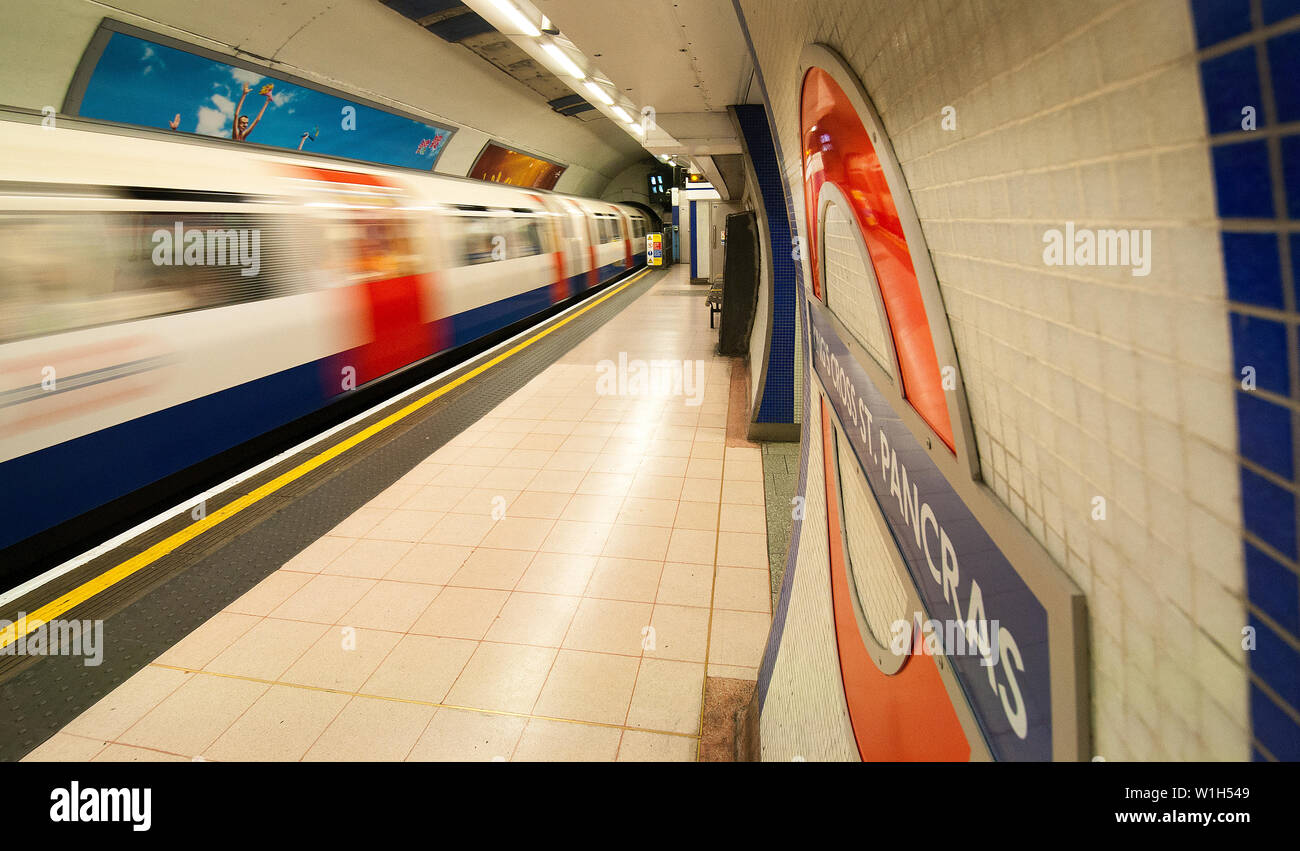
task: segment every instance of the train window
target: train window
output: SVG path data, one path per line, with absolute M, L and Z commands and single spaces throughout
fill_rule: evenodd
M 324 264 L 328 273 L 332 273 L 335 284 L 350 285 L 411 275 L 420 272 L 420 258 L 410 235 L 408 223 L 404 219 L 385 217 L 357 217 L 332 221 L 326 229 L 328 263 Z
M 531 256 L 543 253 L 543 241 L 539 223 L 534 219 L 519 219 L 514 221 L 510 243 L 509 257 L 514 258 Z
M 309 250 L 302 235 L 279 218 L 255 214 L 121 211 L 88 213 L 18 212 L 0 214 L 0 310 L 0 341 L 35 337 L 82 328 L 286 295 L 306 288 Z
M 461 232 L 461 253 L 462 265 L 468 266 L 491 262 L 495 259 L 492 250 L 501 243 L 494 243 L 494 238 L 501 235 L 501 224 L 503 220 L 495 217 L 479 216 L 458 216 Z M 497 257 L 501 256 L 499 251 Z

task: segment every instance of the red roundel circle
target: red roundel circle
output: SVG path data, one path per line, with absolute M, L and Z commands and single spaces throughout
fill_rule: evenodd
M 898 363 L 904 397 L 951 451 L 954 447 L 953 431 L 932 335 L 915 268 L 896 205 L 874 144 L 854 105 L 830 73 L 815 66 L 804 75 L 801 104 L 801 138 L 807 232 L 810 236 L 809 254 L 815 296 L 825 299 L 821 274 L 818 214 L 821 189 L 826 182 L 834 183 L 849 202 L 874 266 Z
M 953 431 L 926 309 L 900 216 L 876 148 L 853 102 L 827 70 L 814 66 L 804 76 L 801 104 L 801 138 L 808 248 L 815 296 L 826 303 L 819 228 L 821 194 L 827 183 L 833 184 L 851 208 L 852 217 L 863 238 L 879 287 L 889 345 L 894 347 L 902 395 L 947 447 L 954 450 Z M 894 761 L 925 760 L 969 760 L 972 750 L 934 658 L 923 654 L 907 656 L 898 670 L 888 674 L 875 662 L 860 630 L 845 543 L 840 495 L 841 475 L 829 405 L 821 399 L 824 473 L 833 613 L 843 687 L 858 751 L 863 760 Z M 871 280 L 864 280 L 861 290 L 850 297 L 874 299 Z M 859 474 L 856 463 L 843 467 L 843 475 Z M 828 304 L 833 312 L 838 294 Z

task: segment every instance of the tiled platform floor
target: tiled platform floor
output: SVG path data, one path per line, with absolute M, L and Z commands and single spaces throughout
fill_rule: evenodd
M 65 727 L 27 759 L 209 760 L 693 760 L 697 757 L 704 676 L 754 679 L 771 617 L 762 464 L 759 449 L 725 447 L 730 361 L 712 356 L 716 339 L 701 299 L 683 297 L 687 270 L 679 266 L 632 305 L 491 413 Z M 681 396 L 599 393 L 600 361 L 618 362 L 620 352 L 632 360 L 704 361 L 702 404 Z

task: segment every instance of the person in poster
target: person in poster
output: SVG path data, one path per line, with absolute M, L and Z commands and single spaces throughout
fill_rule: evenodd
M 246 98 L 251 89 L 249 84 L 245 83 L 242 88 L 242 93 L 235 110 L 235 118 L 232 128 L 232 138 L 236 141 L 245 141 L 262 118 L 268 106 L 273 100 L 273 84 L 268 84 L 262 87 L 259 93 L 266 98 L 256 118 L 250 123 L 248 117 L 243 114 L 243 107 Z

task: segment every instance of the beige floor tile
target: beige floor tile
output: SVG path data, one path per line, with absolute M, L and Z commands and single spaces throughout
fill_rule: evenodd
M 582 482 L 587 474 L 577 471 L 545 470 L 538 470 L 526 485 L 529 490 L 542 491 L 571 494 L 577 492 Z
M 297 761 L 302 757 L 349 700 L 346 695 L 282 686 L 272 686 L 203 753 L 204 758 L 219 761 L 265 762 L 270 761 Z
M 629 655 L 641 655 L 643 641 L 647 641 L 653 608 L 650 604 L 588 598 L 582 601 L 566 636 L 563 646 L 568 649 Z
M 618 516 L 623 500 L 617 497 L 612 498 L 607 496 L 574 494 L 561 515 L 561 519 L 568 521 L 607 523 L 613 523 Z
M 705 460 L 721 460 L 724 456 L 724 445 L 715 442 L 705 443 L 693 443 L 690 457 L 694 460 L 696 459 Z
M 321 569 L 350 546 L 354 541 L 350 538 L 323 536 L 308 546 L 284 564 L 284 570 L 308 573 L 319 573 Z
M 719 502 L 722 491 L 719 480 L 687 477 L 684 481 L 680 499 L 684 502 L 697 502 L 715 504 Z
M 148 748 L 136 747 L 113 743 L 101 750 L 91 761 L 96 762 L 180 762 L 193 761 L 193 758 Z
M 524 449 L 517 448 L 510 451 L 501 462 L 502 466 L 531 468 L 537 470 L 542 469 L 553 454 L 553 450 Z
M 530 433 L 521 437 L 515 448 L 520 449 L 554 452 L 565 442 L 565 436 L 554 434 L 544 434 Z
M 477 640 L 481 639 L 491 625 L 500 609 L 509 595 L 507 591 L 447 586 L 443 589 L 411 628 L 411 633 Z
M 407 635 L 403 637 L 361 687 L 361 693 L 397 698 L 441 703 L 477 646 L 475 641 L 418 635 Z
M 698 530 L 712 532 L 717 529 L 718 521 L 718 504 L 711 502 L 678 502 L 673 524 L 674 528 Z
M 677 501 L 680 496 L 684 479 L 678 477 L 650 475 L 643 473 L 637 473 L 627 493 L 628 497 Z
M 516 550 L 524 550 L 535 552 L 539 549 L 554 525 L 554 520 L 547 519 L 512 516 L 506 516 L 496 522 L 479 544 L 483 547 Z
M 770 616 L 761 613 L 715 610 L 713 618 L 712 634 L 708 661 L 722 665 L 757 667 L 761 661 L 770 625 Z
M 110 744 L 106 739 L 94 739 L 71 735 L 64 732 L 59 732 L 38 746 L 20 760 L 24 762 L 88 762 Z
M 332 627 L 279 677 L 282 682 L 355 693 L 393 648 L 400 637 L 398 633 L 349 627 Z
M 615 525 L 611 532 L 602 551 L 604 556 L 627 558 L 636 558 L 661 561 L 665 559 L 672 530 L 665 527 L 647 526 Z
M 403 509 L 398 509 L 392 511 L 381 521 L 365 533 L 365 538 L 371 540 L 408 542 L 413 543 L 419 540 L 430 531 L 439 519 L 443 516 L 443 512 Z
M 514 514 L 514 503 L 519 491 L 480 487 L 471 489 L 467 495 L 455 505 L 452 513 L 488 516 L 497 519 Z
M 272 611 L 271 616 L 277 618 L 333 624 L 351 609 L 378 580 L 351 577 L 320 575 L 314 577 L 299 590 Z
M 267 618 L 258 623 L 205 666 L 204 670 L 209 672 L 269 680 L 275 680 L 331 627 L 322 624 Z
M 508 517 L 557 519 L 562 515 L 571 499 L 570 495 L 561 493 L 526 490 L 512 499 L 507 509 Z
M 757 448 L 737 447 L 728 446 L 725 451 L 725 457 L 728 462 L 734 461 L 744 463 L 761 463 L 762 459 L 762 455 L 761 450 Z
M 628 730 L 624 731 L 618 755 L 618 762 L 695 762 L 697 758 L 698 741 L 692 737 L 666 735 L 641 731 Z
M 770 610 L 771 590 L 771 579 L 769 570 L 718 566 L 713 605 L 714 609 L 723 609 L 756 612 L 767 614 Z
M 654 628 L 655 644 L 653 650 L 648 647 L 645 652 L 646 658 L 699 662 L 704 662 L 708 639 L 709 609 L 656 604 L 651 622 Z
M 578 472 L 587 472 L 598 457 L 598 453 L 593 450 L 599 448 L 599 444 L 592 443 L 588 451 L 556 451 L 544 466 L 544 469 Z
M 489 532 L 496 521 L 489 516 L 449 513 L 438 522 L 422 540 L 422 542 L 457 546 L 477 546 Z
M 651 442 L 645 451 L 648 456 L 657 457 L 690 458 L 692 445 L 690 441 L 680 441 L 656 439 Z
M 701 705 L 705 666 L 700 663 L 683 662 L 644 658 L 641 662 L 627 720 L 627 726 L 694 735 L 700 734 Z
M 746 532 L 721 532 L 718 536 L 718 553 L 717 564 L 726 566 L 765 569 L 769 569 L 768 543 L 766 534 Z
M 590 471 L 594 472 L 631 475 L 636 473 L 641 462 L 639 455 L 632 453 L 601 451 L 590 466 Z M 598 440 L 598 445 L 603 449 L 607 439 L 588 438 L 592 440 Z M 577 438 L 569 438 L 574 441 Z
M 533 468 L 511 467 L 495 467 L 478 484 L 478 488 L 506 491 L 516 491 L 524 489 L 537 474 L 537 470 Z
M 678 505 L 677 501 L 631 497 L 625 499 L 617 519 L 617 524 L 664 526 L 673 527 Z
M 433 706 L 354 696 L 311 747 L 304 757 L 304 761 L 400 761 L 406 757 L 426 728 L 435 711 Z
M 161 750 L 190 757 L 198 756 L 270 687 L 266 684 L 219 676 L 195 675 L 118 737 L 120 743 Z
M 594 495 L 610 497 L 623 497 L 627 494 L 634 477 L 628 474 L 604 473 L 597 473 L 593 472 L 585 474 L 577 489 L 577 493 L 587 495 Z
M 491 468 L 499 464 L 509 450 L 505 448 L 484 446 L 477 442 L 475 446 L 462 449 L 453 462 L 458 465 Z
M 597 557 L 543 552 L 535 556 L 516 587 L 515 591 L 576 596 L 582 595 L 596 566 Z
M 272 573 L 243 595 L 226 607 L 225 612 L 259 616 L 265 616 L 303 586 L 311 578 L 310 574 L 282 569 Z
M 66 725 L 62 732 L 82 737 L 109 740 L 117 739 L 122 733 L 184 684 L 195 678 L 194 674 L 150 666 L 146 666 L 110 692 Z
M 411 761 L 445 761 L 458 762 L 481 761 L 507 761 L 514 750 L 527 722 L 526 718 L 521 717 L 451 709 L 439 709 L 407 759 Z
M 559 647 L 580 602 L 580 597 L 515 592 L 508 599 L 484 639 L 488 641 L 551 647 Z
M 735 461 L 728 459 L 726 463 L 725 474 L 725 479 L 729 481 L 744 481 L 758 483 L 763 482 L 763 468 L 761 462 Z
M 639 465 L 636 472 L 647 476 L 685 478 L 689 464 L 689 460 L 685 458 L 657 457 L 638 457 Z
M 481 642 L 443 702 L 455 706 L 519 713 L 527 713 L 532 707 L 546 679 L 557 651 L 551 648 Z
M 605 557 L 601 557 L 584 593 L 588 597 L 645 602 L 654 602 L 662 568 L 662 563 L 654 561 Z
M 406 500 L 400 508 L 407 510 L 416 510 L 438 512 L 449 512 L 473 489 L 469 487 L 459 487 L 439 484 L 424 486 L 414 495 Z
M 686 476 L 691 478 L 712 479 L 721 479 L 723 474 L 723 464 L 720 460 L 693 458 L 689 463 Z
M 479 439 L 478 445 L 482 447 L 489 447 L 507 449 L 516 448 L 524 435 L 493 431 L 486 434 Z
M 534 555 L 531 551 L 515 549 L 495 549 L 480 547 L 475 550 L 448 583 L 449 586 L 496 589 L 508 591 L 513 589 L 522 577 Z
M 755 667 L 749 667 L 725 665 L 709 662 L 707 677 L 721 677 L 754 681 L 757 680 L 759 668 Z
M 612 761 L 616 758 L 620 735 L 620 729 L 576 723 L 538 719 L 530 719 L 524 731 L 512 758 L 513 762 Z
M 714 576 L 714 569 L 712 565 L 667 562 L 664 566 L 657 591 L 656 602 L 661 604 L 694 607 L 709 607 L 712 595 Z
M 555 522 L 540 548 L 542 552 L 571 554 L 576 555 L 597 555 L 601 553 L 613 527 L 612 524 L 560 520 Z
M 473 551 L 472 547 L 420 543 L 413 546 L 385 576 L 385 580 L 427 584 L 435 586 L 445 585 L 466 560 Z
M 620 725 L 624 724 L 637 675 L 638 660 L 632 657 L 567 650 L 561 650 L 533 709 L 533 715 Z
M 219 612 L 172 646 L 154 661 L 159 664 L 199 670 L 226 649 L 260 621 L 261 616 Z M 300 578 L 307 579 L 307 574 L 296 574 Z
M 767 535 L 765 508 L 761 505 L 747 505 L 722 503 L 719 525 L 719 530 L 727 532 L 740 532 Z
M 672 530 L 666 560 L 674 562 L 704 564 L 714 564 L 717 534 L 711 531 L 676 528 Z
M 413 546 L 411 542 L 403 541 L 360 539 L 321 570 L 321 576 L 345 576 L 369 579 L 379 579 L 386 575 Z
M 439 472 L 430 483 L 433 486 L 446 486 L 472 488 L 478 485 L 487 473 L 487 469 L 483 467 L 458 464 L 449 464 L 446 468 Z
M 340 619 L 339 624 L 356 628 L 383 630 L 402 633 L 407 632 L 417 619 L 427 608 L 440 591 L 439 586 L 408 582 L 380 581 Z
M 764 505 L 765 500 L 764 489 L 761 482 L 748 482 L 732 480 L 724 481 L 722 489 L 722 503 L 729 503 L 760 506 Z
M 327 533 L 331 536 L 350 538 L 359 538 L 376 525 L 390 512 L 386 509 L 368 508 L 361 508 L 345 519 Z

